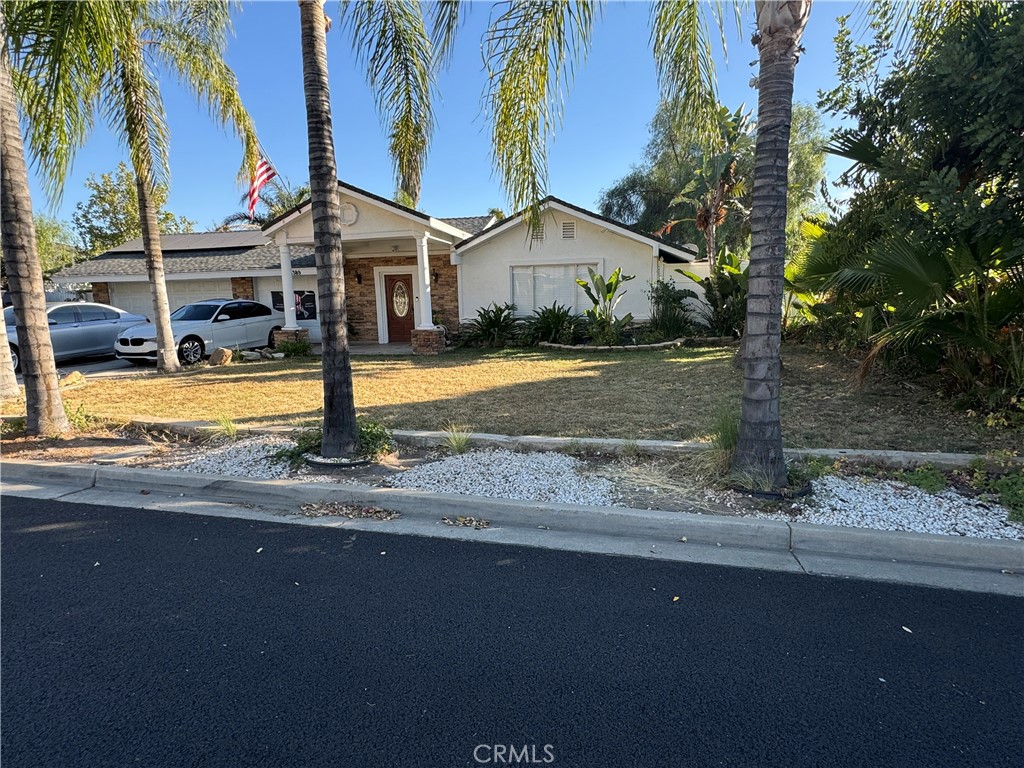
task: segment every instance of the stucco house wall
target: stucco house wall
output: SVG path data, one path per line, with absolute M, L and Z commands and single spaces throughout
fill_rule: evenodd
M 513 302 L 513 268 L 519 266 L 537 266 L 561 264 L 590 265 L 606 278 L 617 268 L 636 278 L 623 285 L 624 295 L 617 308 L 619 315 L 630 313 L 639 321 L 650 318 L 650 302 L 647 294 L 650 283 L 662 279 L 676 283 L 681 287 L 700 288 L 674 270 L 680 268 L 701 273 L 702 264 L 668 264 L 656 257 L 652 244 L 631 239 L 607 228 L 562 211 L 549 210 L 544 213 L 544 240 L 533 240 L 529 228 L 524 221 L 459 254 L 462 276 L 462 320 L 474 319 L 478 309 L 493 303 Z M 592 306 L 582 289 L 577 288 L 575 310 L 580 313 Z M 575 239 L 562 238 L 563 226 L 567 222 L 575 224 Z M 534 307 L 517 306 L 518 315 L 529 315 Z M 586 277 L 586 269 L 581 269 L 581 276 Z

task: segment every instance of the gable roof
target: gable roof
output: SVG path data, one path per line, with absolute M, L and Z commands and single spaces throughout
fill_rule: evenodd
M 549 194 L 538 203 L 543 208 L 556 208 L 605 225 L 616 230 L 622 235 L 634 240 L 646 241 L 659 248 L 659 255 L 668 263 L 687 263 L 695 259 L 698 254 L 696 246 L 688 247 L 681 247 L 631 226 L 575 205 Z M 491 225 L 457 244 L 456 251 L 462 251 L 468 247 L 473 247 L 500 233 L 507 230 L 524 218 L 527 210 L 523 210 Z
M 497 220 L 492 216 L 488 215 L 486 216 L 454 217 L 442 217 L 440 220 L 450 224 L 472 235 L 478 234 Z
M 408 207 L 338 179 L 338 186 L 343 190 L 354 196 L 368 199 L 401 215 L 418 219 L 430 226 L 439 229 L 457 237 L 473 234 L 473 231 L 462 228 L 457 222 L 478 225 L 477 220 L 482 218 L 489 222 L 491 217 L 459 217 L 447 219 L 441 218 L 435 218 L 425 213 Z M 268 233 L 277 228 L 286 221 L 311 205 L 311 200 L 307 199 L 271 220 L 262 227 L 263 233 Z

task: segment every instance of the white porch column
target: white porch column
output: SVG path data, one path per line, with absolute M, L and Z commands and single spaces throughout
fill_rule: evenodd
M 280 256 L 283 306 L 285 317 L 285 324 L 282 330 L 293 331 L 298 330 L 294 294 L 292 268 L 287 232 L 283 231 L 274 236 L 278 247 Z
M 419 300 L 419 316 L 417 320 L 417 329 L 431 329 L 435 327 L 432 314 L 431 287 L 431 280 L 428 250 L 428 242 L 427 233 L 417 239 L 417 275 Z

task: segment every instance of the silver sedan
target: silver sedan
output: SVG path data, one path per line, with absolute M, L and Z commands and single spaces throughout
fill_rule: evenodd
M 107 356 L 113 355 L 115 339 L 129 328 L 150 322 L 147 317 L 127 312 L 107 305 L 88 302 L 61 302 L 47 305 L 49 329 L 55 360 L 102 355 Z M 20 359 L 13 306 L 4 310 L 4 320 L 15 370 L 20 370 Z

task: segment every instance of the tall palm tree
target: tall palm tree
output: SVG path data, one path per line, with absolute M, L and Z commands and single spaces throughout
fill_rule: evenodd
M 343 267 L 341 214 L 327 66 L 326 33 L 329 21 L 319 0 L 299 0 L 302 56 L 309 150 L 309 174 L 320 322 L 322 339 L 322 361 L 324 404 L 322 456 L 330 458 L 351 457 L 357 453 L 359 445 L 347 334 L 347 315 Z
M 743 355 L 744 380 L 739 435 L 732 468 L 749 483 L 768 490 L 785 488 L 788 481 L 783 449 L 780 418 L 782 297 L 784 284 L 789 143 L 792 120 L 794 73 L 801 49 L 800 43 L 811 9 L 811 0 L 787 0 L 783 2 L 756 0 L 757 33 L 754 38 L 759 50 L 758 119 L 751 214 L 751 247 L 748 302 Z
M 167 181 L 169 136 L 156 72 L 162 68 L 170 72 L 202 102 L 208 105 L 216 123 L 233 127 L 244 145 L 243 177 L 256 165 L 257 145 L 254 126 L 237 93 L 237 80 L 223 59 L 230 22 L 228 0 L 171 0 L 164 2 L 134 0 L 122 2 L 72 3 L 96 7 L 106 13 L 96 33 L 85 38 L 87 50 L 94 50 L 96 65 L 93 79 L 79 96 L 89 110 L 88 123 L 91 128 L 92 110 L 97 109 L 128 150 L 135 174 L 144 247 L 153 297 L 158 349 L 158 368 L 162 371 L 177 371 L 179 364 L 171 330 L 159 229 L 153 195 L 154 184 Z M 30 148 L 52 192 L 59 193 L 73 153 L 64 140 L 58 100 L 47 96 L 47 89 L 39 87 L 27 116 L 34 127 L 29 134 Z M 64 4 L 32 3 L 41 19 L 50 14 L 49 20 L 25 31 L 25 70 L 29 78 L 45 76 L 54 62 L 67 55 L 65 42 L 89 22 L 97 22 L 98 14 L 77 20 L 57 11 L 46 12 L 45 6 Z M 49 162 L 55 147 L 61 152 L 56 163 Z M 47 82 L 63 87 L 52 76 Z
M 755 3 L 760 56 L 759 99 L 752 219 L 753 234 L 747 328 L 752 337 L 752 350 L 744 368 L 744 393 L 739 442 L 733 469 L 771 489 L 787 485 L 779 418 L 780 372 L 779 344 L 781 321 L 788 153 L 794 71 L 801 35 L 810 12 L 811 0 L 759 1 Z M 547 143 L 561 116 L 561 101 L 590 42 L 595 4 L 558 0 L 527 3 L 509 3 L 489 26 L 484 44 L 484 58 L 489 76 L 485 102 L 491 122 L 495 167 L 508 192 L 513 209 L 529 209 L 531 218 L 540 214 L 537 205 L 547 188 Z M 668 0 L 652 5 L 652 43 L 664 99 L 676 106 L 677 122 L 689 130 L 688 139 L 714 152 L 721 151 L 715 71 L 709 34 L 710 26 L 725 27 L 725 4 L 707 4 L 692 0 Z M 732 5 L 738 15 L 743 4 Z
M 3 9 L 0 7 L 0 100 L 0 237 L 10 292 L 17 319 L 18 343 L 26 395 L 26 432 L 31 435 L 62 433 L 70 430 L 60 391 L 49 332 L 42 272 L 38 254 L 23 144 L 9 63 L 7 27 Z M 5 349 L 10 350 L 3 338 Z

